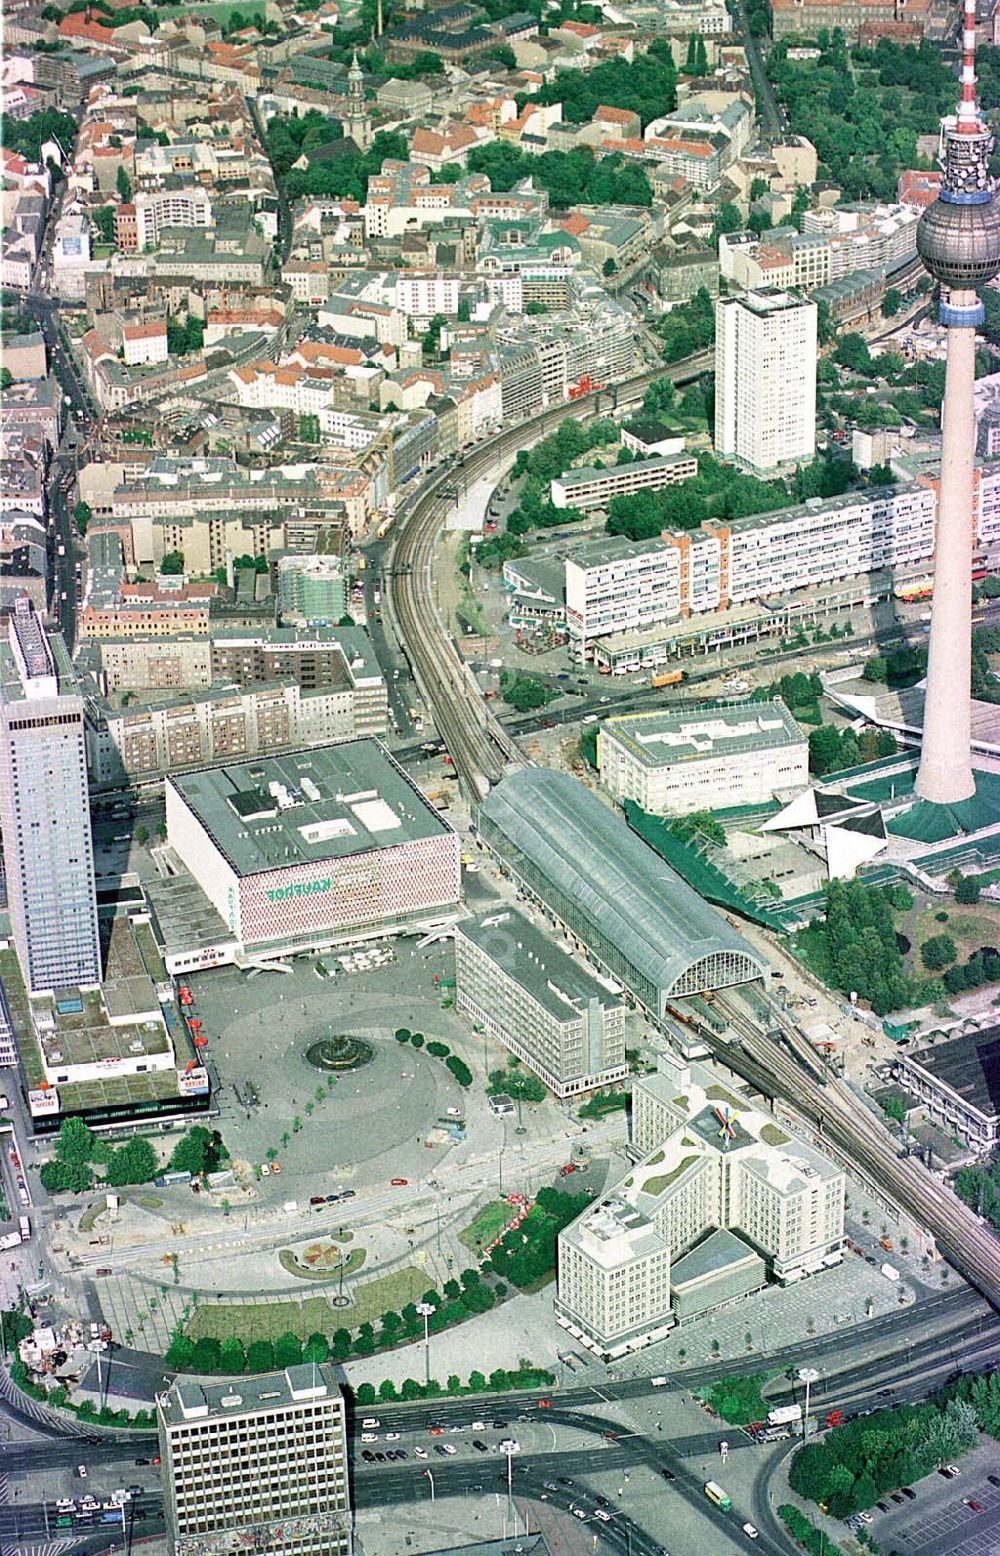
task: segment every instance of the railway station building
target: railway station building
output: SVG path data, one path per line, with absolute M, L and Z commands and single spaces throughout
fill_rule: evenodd
M 584 949 L 602 973 L 624 986 L 655 1022 L 664 1019 L 670 1001 L 765 978 L 769 967 L 761 954 L 626 825 L 624 819 L 571 775 L 537 767 L 509 773 L 478 807 L 477 824 L 480 837 L 527 897 L 539 904 L 569 938 Z

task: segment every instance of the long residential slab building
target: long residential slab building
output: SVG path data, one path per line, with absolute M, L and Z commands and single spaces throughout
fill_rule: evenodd
M 576 648 L 614 633 L 645 631 L 663 623 L 875 572 L 924 563 L 933 556 L 937 507 L 937 482 L 924 478 L 887 487 L 868 489 L 735 520 L 707 519 L 694 531 L 664 531 L 659 537 L 638 541 L 612 536 L 571 549 L 564 558 L 565 617 L 570 641 Z M 977 469 L 973 516 L 977 551 L 1000 545 L 1000 463 L 992 462 Z M 504 579 L 510 589 L 530 592 L 530 565 L 514 559 L 504 563 Z

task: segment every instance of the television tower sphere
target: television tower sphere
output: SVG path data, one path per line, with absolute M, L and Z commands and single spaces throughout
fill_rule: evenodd
M 922 214 L 917 228 L 916 247 L 925 267 L 934 278 L 947 287 L 955 289 L 973 289 L 993 278 L 1000 270 L 1000 207 L 987 189 L 985 201 L 970 203 L 956 203 L 949 197 L 950 191 L 942 190 L 941 194 Z

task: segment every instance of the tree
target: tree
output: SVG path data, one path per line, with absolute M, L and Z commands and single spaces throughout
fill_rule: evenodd
M 140 846 L 144 845 L 148 842 L 150 834 L 148 830 L 145 826 L 140 824 L 135 827 L 133 834 L 134 841 Z
M 299 1365 L 302 1360 L 302 1346 L 298 1337 L 293 1332 L 285 1332 L 274 1343 L 274 1365 L 276 1369 L 283 1369 L 287 1367 Z
M 219 1366 L 222 1373 L 241 1374 L 246 1370 L 246 1355 L 242 1341 L 237 1336 L 228 1336 L 221 1341 Z
M 123 163 L 118 169 L 116 177 L 116 186 L 119 197 L 124 204 L 132 201 L 132 182 Z
M 80 499 L 74 506 L 73 515 L 77 530 L 81 537 L 85 535 L 92 516 L 92 510 L 89 504 Z
M 149 1141 L 141 1137 L 135 1137 L 113 1151 L 106 1167 L 105 1181 L 110 1185 L 119 1186 L 149 1182 L 155 1177 L 158 1170 L 158 1159 L 155 1151 Z
M 267 1372 L 274 1368 L 274 1348 L 272 1342 L 265 1340 L 255 1340 L 247 1347 L 247 1371 L 251 1373 Z
M 56 1156 L 62 1162 L 68 1165 L 80 1165 L 89 1163 L 93 1160 L 96 1137 L 82 1119 L 71 1117 L 62 1120 L 56 1143 Z
M 176 551 L 165 554 L 158 570 L 165 576 L 176 576 L 184 573 L 184 560 L 183 553 Z
M 323 1363 L 329 1358 L 329 1346 L 325 1336 L 318 1332 L 314 1332 L 309 1337 L 302 1350 L 302 1360 L 306 1363 Z
M 751 204 L 755 203 L 769 193 L 769 185 L 767 179 L 759 175 L 753 178 L 749 192 L 749 200 Z
M 931 972 L 941 971 L 955 961 L 957 956 L 957 947 L 952 937 L 947 934 L 940 934 L 931 937 L 920 946 L 920 955 L 924 965 Z
M 212 1374 L 219 1373 L 221 1369 L 221 1347 L 220 1342 L 215 1336 L 203 1336 L 196 1340 L 189 1364 L 189 1370 L 200 1373 Z
M 6 393 L 13 385 L 14 379 L 10 369 L 5 366 L 0 368 L 0 392 Z
M 114 230 L 115 214 L 114 207 L 109 204 L 97 208 L 91 211 L 91 218 L 97 231 L 99 241 L 105 244 L 112 244 L 114 240 Z
M 981 889 L 978 879 L 972 876 L 960 876 L 955 885 L 955 902 L 960 905 L 972 905 L 979 901 Z
M 196 1125 L 176 1143 L 170 1159 L 170 1166 L 173 1170 L 190 1172 L 193 1177 L 218 1170 L 221 1163 L 228 1159 L 228 1153 L 217 1130 L 213 1132 L 204 1126 Z
M 906 1106 L 902 1098 L 896 1095 L 891 1095 L 881 1100 L 881 1107 L 887 1117 L 901 1124 L 905 1124 L 907 1120 L 907 1111 Z
M 897 288 L 888 287 L 884 295 L 881 307 L 883 317 L 889 318 L 897 315 L 902 304 L 902 295 Z
M 604 262 L 602 268 L 602 273 L 605 278 L 613 277 L 617 272 L 617 265 L 615 260 L 612 256 L 608 256 Z
M 183 1370 L 189 1367 L 195 1348 L 194 1343 L 185 1334 L 178 1333 L 173 1336 L 164 1357 L 165 1364 L 170 1368 L 177 1370 Z

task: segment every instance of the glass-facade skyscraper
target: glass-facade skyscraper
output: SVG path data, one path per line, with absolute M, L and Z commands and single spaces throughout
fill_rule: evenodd
M 67 987 L 94 987 L 100 984 L 101 967 L 85 747 L 83 699 L 62 693 L 54 649 L 30 601 L 24 596 L 16 601 L 10 617 L 7 643 L 0 643 L 0 826 L 13 935 L 26 988 L 33 996 Z

